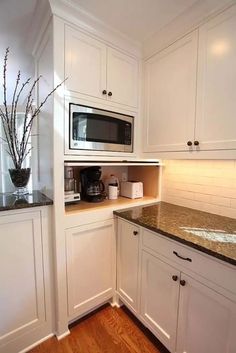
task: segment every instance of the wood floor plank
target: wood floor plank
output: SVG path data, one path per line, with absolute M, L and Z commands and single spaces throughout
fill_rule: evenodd
M 169 353 L 152 334 L 138 322 L 136 318 L 125 308 L 112 308 L 111 306 L 107 306 L 79 321 L 76 325 L 71 328 L 71 334 L 63 339 L 59 341 L 54 337 L 44 342 L 30 351 L 30 353 Z

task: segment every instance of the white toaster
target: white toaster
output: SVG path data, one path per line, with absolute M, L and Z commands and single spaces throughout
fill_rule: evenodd
M 142 182 L 130 181 L 124 181 L 126 182 L 121 182 L 121 190 L 120 192 L 121 196 L 122 196 L 133 199 L 143 197 L 143 184 Z

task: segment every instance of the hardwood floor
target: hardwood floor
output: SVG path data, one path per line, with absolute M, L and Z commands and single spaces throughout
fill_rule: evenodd
M 71 334 L 60 341 L 59 341 L 54 337 L 44 342 L 29 352 L 31 353 L 169 353 L 152 334 L 142 325 L 138 321 L 126 308 L 113 308 L 110 306 L 106 306 L 101 309 L 81 320 L 74 326 L 70 328 Z

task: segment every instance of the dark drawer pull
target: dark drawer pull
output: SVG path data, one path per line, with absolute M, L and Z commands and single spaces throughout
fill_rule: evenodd
M 173 255 L 174 254 L 179 258 L 186 261 L 192 262 L 192 259 L 187 257 L 187 258 L 181 256 L 175 251 L 173 251 Z
M 138 233 L 138 231 L 133 231 L 133 235 L 135 235 L 135 237 Z

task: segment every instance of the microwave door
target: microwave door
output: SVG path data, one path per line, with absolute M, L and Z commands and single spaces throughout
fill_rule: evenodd
M 70 144 L 70 148 L 73 149 L 92 150 L 103 151 L 132 152 L 132 124 L 126 120 L 124 120 L 117 118 L 118 114 L 115 117 L 107 115 L 106 110 L 103 114 L 99 114 L 97 110 L 90 109 L 89 111 L 72 111 L 70 123 L 71 124 L 70 131 L 71 135 Z

